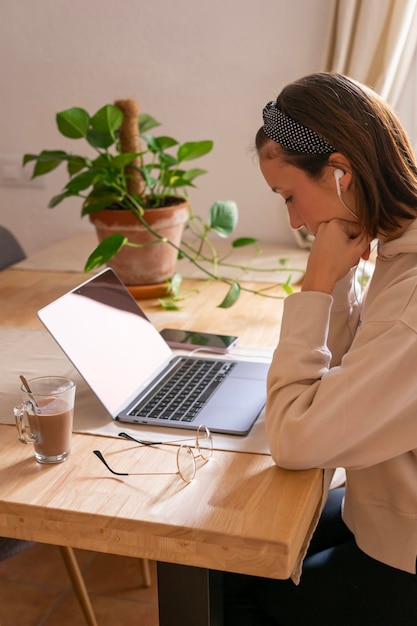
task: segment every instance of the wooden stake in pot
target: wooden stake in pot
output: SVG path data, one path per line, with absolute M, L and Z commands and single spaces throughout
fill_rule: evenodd
M 123 99 L 121 100 L 116 100 L 114 104 L 124 113 L 124 121 L 119 131 L 119 135 L 121 152 L 125 153 L 130 152 L 141 152 L 139 132 L 139 125 L 138 120 L 139 108 L 135 100 L 131 99 Z M 138 195 L 142 195 L 144 187 L 144 182 L 141 173 L 134 167 L 126 166 L 126 172 L 129 177 L 127 181 L 127 186 L 129 193 L 133 193 Z M 141 160 L 139 156 L 132 162 L 139 166 L 141 165 Z

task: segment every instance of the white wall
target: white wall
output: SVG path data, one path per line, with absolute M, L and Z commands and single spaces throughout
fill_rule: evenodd
M 93 113 L 103 105 L 119 98 L 134 97 L 142 108 L 163 123 L 161 131 L 182 141 L 212 139 L 216 143 L 213 152 L 195 164 L 208 170 L 191 196 L 195 210 L 203 214 L 216 199 L 235 199 L 240 209 L 239 234 L 285 243 L 293 242 L 282 202 L 268 190 L 261 176 L 251 147 L 261 120 L 262 107 L 288 82 L 320 68 L 332 0 L 126 0 L 2 0 L 0 10 L 1 158 L 15 157 L 18 161 L 26 151 L 36 153 L 44 149 L 81 149 L 82 141 L 64 142 L 55 127 L 55 113 L 71 106 L 80 106 Z M 74 198 L 51 210 L 46 208 L 48 201 L 67 181 L 64 170 L 42 178 L 43 188 L 0 186 L 0 222 L 14 230 L 28 254 L 77 231 L 91 228 L 87 218 L 80 219 L 80 204 Z

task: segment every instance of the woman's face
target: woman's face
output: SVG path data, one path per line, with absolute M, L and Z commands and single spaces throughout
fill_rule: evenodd
M 330 166 L 324 167 L 323 176 L 318 180 L 312 179 L 302 170 L 292 165 L 285 163 L 280 156 L 273 158 L 263 158 L 260 154 L 260 169 L 267 183 L 273 192 L 280 194 L 286 202 L 291 228 L 296 229 L 304 226 L 312 235 L 316 235 L 320 223 L 336 219 L 356 222 L 356 218 L 343 206 L 337 194 L 336 182 L 334 176 L 335 168 Z

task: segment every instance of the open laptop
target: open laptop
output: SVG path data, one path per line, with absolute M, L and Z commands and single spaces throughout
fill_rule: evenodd
M 108 268 L 38 311 L 39 318 L 112 417 L 123 422 L 192 429 L 204 424 L 213 432 L 241 435 L 247 434 L 264 406 L 266 398 L 266 378 L 269 365 L 265 363 L 199 355 L 175 355 L 112 269 Z M 169 393 L 165 390 L 167 385 L 171 387 Z

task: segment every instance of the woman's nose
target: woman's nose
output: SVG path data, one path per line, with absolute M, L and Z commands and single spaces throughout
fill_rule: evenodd
M 303 221 L 297 213 L 296 211 L 292 210 L 288 210 L 288 213 L 290 225 L 292 229 L 297 230 L 304 226 L 304 222 Z

